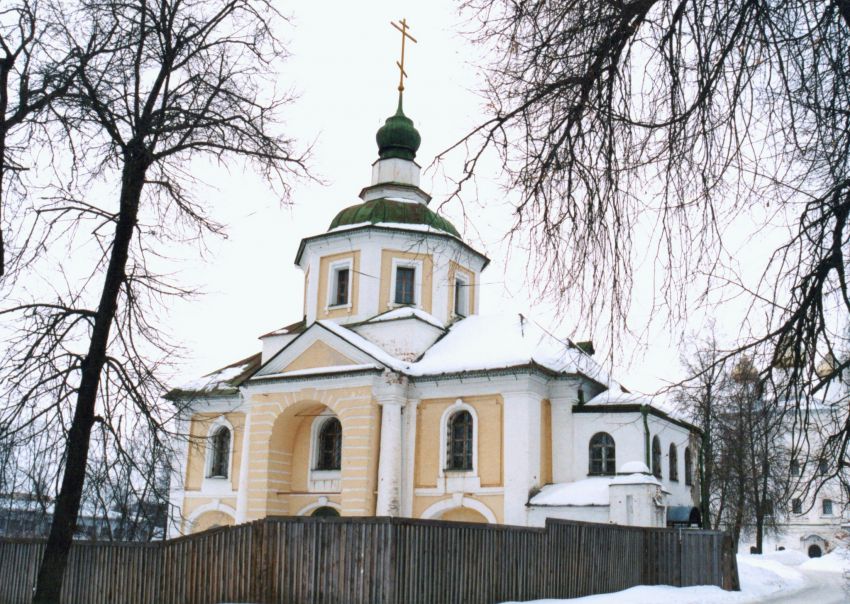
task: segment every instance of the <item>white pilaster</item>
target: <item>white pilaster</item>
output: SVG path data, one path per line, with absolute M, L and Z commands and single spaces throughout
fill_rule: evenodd
M 248 483 L 249 463 L 251 415 L 250 408 L 245 408 L 245 420 L 243 425 L 242 446 L 242 450 L 240 460 L 240 468 L 237 497 L 236 513 L 235 524 L 240 524 L 245 522 L 247 518 L 248 500 Z
M 420 398 L 416 396 L 413 398 L 409 398 L 403 410 L 402 417 L 402 432 L 403 446 L 401 492 L 401 517 L 413 517 L 413 499 L 415 484 L 415 451 L 417 420 L 417 412 Z
M 399 516 L 401 512 L 401 497 L 402 437 L 402 408 L 406 401 L 407 378 L 386 371 L 375 390 L 376 399 L 381 408 L 381 433 L 378 472 L 378 489 L 376 509 L 376 516 Z
M 185 493 L 185 484 L 189 447 L 189 420 L 181 413 L 176 422 L 176 431 L 179 442 L 175 447 L 176 451 L 175 460 L 170 481 L 167 538 L 175 538 L 182 535 L 183 523 L 183 508 Z
M 520 525 L 527 525 L 527 504 L 530 491 L 539 484 L 540 470 L 540 405 L 545 393 L 545 384 L 532 377 L 521 379 L 514 390 L 503 391 L 504 407 L 504 519 L 505 524 Z
M 577 401 L 577 384 L 570 382 L 550 385 L 549 399 L 551 404 L 552 424 L 551 428 L 552 474 L 553 483 L 569 482 L 577 479 L 575 472 L 573 454 L 572 407 Z

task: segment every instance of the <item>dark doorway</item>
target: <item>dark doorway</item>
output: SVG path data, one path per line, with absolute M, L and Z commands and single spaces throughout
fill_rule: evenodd
M 822 556 L 822 552 L 821 547 L 815 544 L 813 544 L 808 547 L 808 556 L 811 558 L 818 558 Z
M 316 508 L 310 516 L 317 517 L 339 517 L 340 515 L 338 511 L 334 508 L 327 506 Z

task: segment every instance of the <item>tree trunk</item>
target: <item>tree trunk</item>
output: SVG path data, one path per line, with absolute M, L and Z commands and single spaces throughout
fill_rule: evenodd
M 764 522 L 764 512 L 758 511 L 756 518 L 756 553 L 761 554 L 763 553 L 763 544 Z
M 710 495 L 713 481 L 713 470 L 712 466 L 713 452 L 711 439 L 713 438 L 710 422 L 708 419 L 705 426 L 700 453 L 700 458 L 702 469 L 700 480 L 700 504 L 704 527 L 711 527 Z
M 6 122 L 6 114 L 8 107 L 8 78 L 12 63 L 10 59 L 0 61 L 0 278 L 5 274 L 5 245 L 3 237 L 3 209 L 6 201 L 3 195 L 3 185 L 6 174 L 6 164 L 5 160 L 7 127 Z
M 734 551 L 737 552 L 739 547 L 740 538 L 743 526 L 744 512 L 744 507 L 746 499 L 746 493 L 745 486 L 741 480 L 741 477 L 738 477 L 737 484 L 737 489 L 738 489 L 733 529 Z
M 118 298 L 124 281 L 129 248 L 136 225 L 141 194 L 147 166 L 144 149 L 139 144 L 136 149 L 126 152 L 122 176 L 119 214 L 108 267 L 87 353 L 81 365 L 81 379 L 72 422 L 66 443 L 65 466 L 61 488 L 55 503 L 52 525 L 38 575 L 36 589 L 33 599 L 33 604 L 59 604 L 63 577 L 75 530 L 86 472 L 91 430 L 96 419 L 95 410 L 101 372 L 105 363 L 110 331 L 116 315 Z

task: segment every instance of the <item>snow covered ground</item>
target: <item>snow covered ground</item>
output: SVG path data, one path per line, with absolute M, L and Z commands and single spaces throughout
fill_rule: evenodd
M 738 565 L 742 590 L 738 592 L 728 592 L 713 586 L 701 586 L 682 588 L 667 586 L 638 586 L 624 591 L 572 599 L 551 600 L 538 600 L 525 604 L 656 604 L 664 602 L 679 604 L 725 604 L 792 603 L 815 602 L 819 604 L 829 604 L 850 601 L 850 595 L 844 591 L 843 571 L 850 570 L 850 554 L 845 550 L 838 550 L 819 559 L 810 559 L 800 552 L 784 551 L 760 555 L 738 554 Z

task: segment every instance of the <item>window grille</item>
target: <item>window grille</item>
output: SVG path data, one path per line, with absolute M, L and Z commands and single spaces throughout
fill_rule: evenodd
M 607 433 L 601 432 L 596 434 L 591 438 L 589 448 L 589 474 L 594 475 L 612 475 L 616 474 L 615 445 L 614 439 Z
M 412 267 L 396 267 L 395 304 L 411 305 L 415 304 L 415 294 L 414 290 L 416 269 Z
M 468 471 L 473 469 L 473 419 L 470 413 L 464 409 L 451 416 L 448 422 L 446 470 L 463 470 Z
M 337 418 L 333 417 L 326 420 L 320 428 L 318 436 L 316 470 L 339 470 L 341 466 L 341 445 L 342 431 L 340 422 Z

